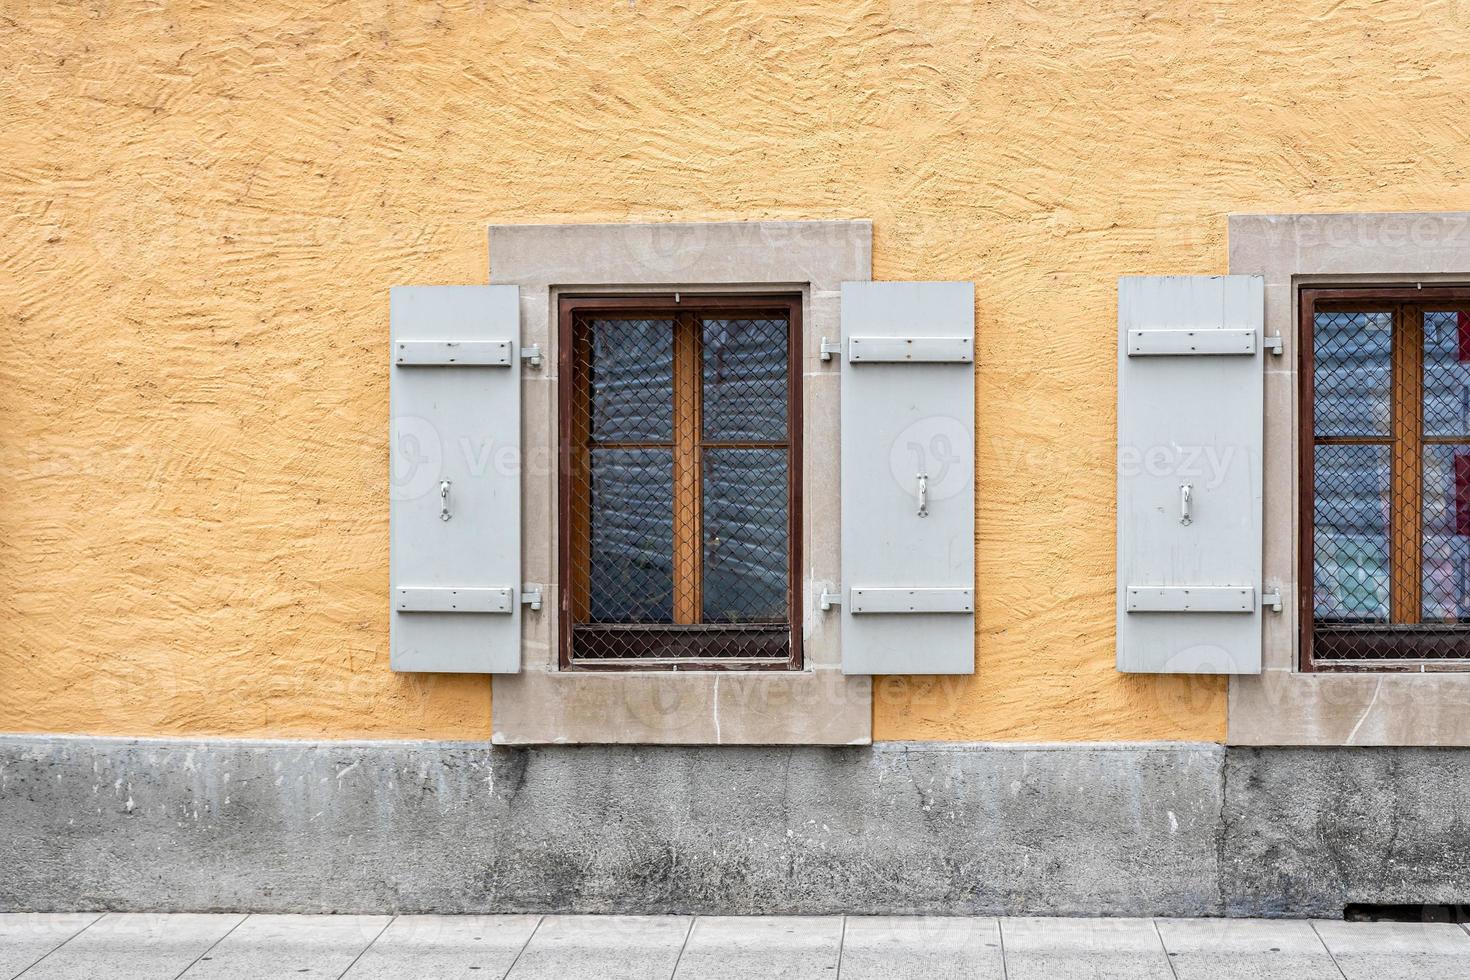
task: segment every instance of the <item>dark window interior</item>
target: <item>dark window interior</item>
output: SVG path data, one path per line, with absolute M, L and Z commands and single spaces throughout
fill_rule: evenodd
M 801 665 L 795 593 L 799 516 L 799 298 L 695 296 L 561 300 L 561 469 L 562 667 L 576 669 L 795 669 Z
M 1470 660 L 1470 290 L 1437 288 L 1368 290 L 1312 289 L 1302 290 L 1303 488 L 1302 581 L 1313 583 L 1303 596 L 1302 667 L 1309 670 L 1462 669 Z

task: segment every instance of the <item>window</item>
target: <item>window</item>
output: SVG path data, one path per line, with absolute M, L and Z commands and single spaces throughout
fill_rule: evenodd
M 560 299 L 560 560 L 563 601 L 559 657 L 562 669 L 800 669 L 799 605 L 794 599 L 799 568 L 800 296 L 688 296 Z
M 1306 670 L 1462 669 L 1470 665 L 1470 290 L 1437 287 L 1421 289 L 1304 289 L 1301 294 L 1303 423 L 1302 486 L 1302 580 L 1313 585 L 1303 592 L 1302 668 Z

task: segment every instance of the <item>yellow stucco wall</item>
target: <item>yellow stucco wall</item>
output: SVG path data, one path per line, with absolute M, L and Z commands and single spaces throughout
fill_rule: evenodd
M 0 414 L 0 730 L 161 735 L 487 737 L 491 686 L 485 678 L 391 675 L 387 669 L 387 289 L 391 284 L 485 282 L 485 224 L 495 222 L 872 217 L 875 278 L 974 279 L 978 288 L 979 669 L 975 677 L 883 681 L 875 693 L 875 737 L 1005 739 L 1222 738 L 1223 684 L 1121 676 L 1112 670 L 1114 283 L 1118 274 L 1223 272 L 1227 211 L 1470 209 L 1465 132 L 1470 4 L 1459 2 L 1139 3 L 719 2 L 248 3 L 32 2 L 7 5 L 0 23 L 0 222 Z

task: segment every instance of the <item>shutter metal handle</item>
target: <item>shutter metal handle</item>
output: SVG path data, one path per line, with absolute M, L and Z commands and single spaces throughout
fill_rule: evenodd
M 1180 499 L 1181 513 L 1180 524 L 1187 526 L 1192 523 L 1191 512 L 1192 485 L 1187 483 L 1180 486 Z
M 927 475 L 922 473 L 917 475 L 918 491 L 918 501 L 917 516 L 921 518 L 928 516 L 927 501 Z
M 449 507 L 449 495 L 451 482 L 447 480 L 441 481 L 439 490 L 441 498 L 441 510 L 440 517 L 441 521 L 447 521 L 451 519 L 451 515 Z

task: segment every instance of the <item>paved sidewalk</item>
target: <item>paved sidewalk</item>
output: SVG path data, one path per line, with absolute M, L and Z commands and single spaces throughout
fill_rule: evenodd
M 1470 980 L 1470 935 L 1458 925 L 1276 920 L 796 917 L 573 916 L 352 916 L 77 914 L 0 914 L 0 978 L 88 980 L 339 978 L 350 980 L 583 980 L 918 980 L 1101 980 L 1289 980 Z

